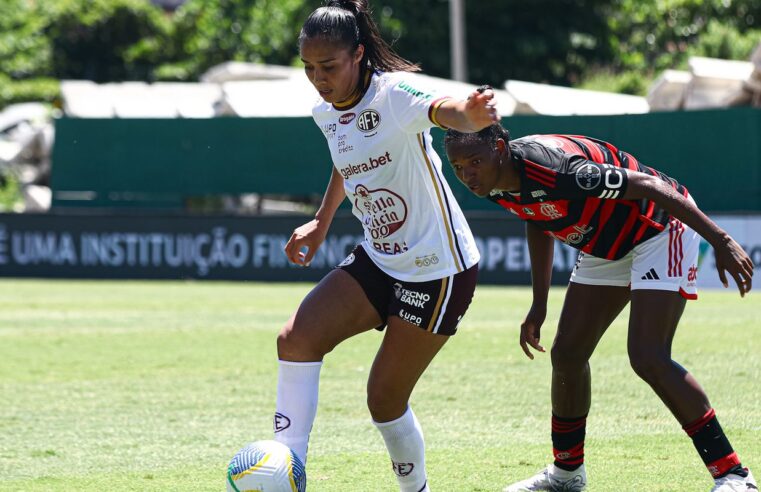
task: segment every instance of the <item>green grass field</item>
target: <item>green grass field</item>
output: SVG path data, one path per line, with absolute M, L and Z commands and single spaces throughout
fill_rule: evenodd
M 276 387 L 275 334 L 309 288 L 306 284 L 1 280 L 0 285 L 0 491 L 222 491 L 226 467 L 233 454 L 248 441 L 270 438 Z M 549 354 L 528 361 L 517 345 L 518 326 L 530 302 L 529 289 L 480 286 L 456 337 L 448 343 L 419 383 L 411 401 L 426 433 L 430 481 L 434 491 L 496 491 L 506 484 L 536 471 L 552 459 L 549 438 Z M 712 483 L 689 440 L 659 400 L 630 370 L 625 349 L 626 324 L 623 316 L 611 328 L 592 359 L 593 401 L 585 445 L 592 491 L 707 491 Z M 758 293 L 741 300 L 736 291 L 702 292 L 700 301 L 689 303 L 675 342 L 674 357 L 692 371 L 706 388 L 724 428 L 745 464 L 761 473 L 761 310 Z M 396 484 L 385 449 L 365 407 L 365 381 L 381 335 L 373 331 L 345 342 L 327 357 L 322 374 L 320 404 L 311 442 L 308 474 L 310 491 L 396 491 Z M 554 289 L 543 341 L 549 347 L 565 289 Z

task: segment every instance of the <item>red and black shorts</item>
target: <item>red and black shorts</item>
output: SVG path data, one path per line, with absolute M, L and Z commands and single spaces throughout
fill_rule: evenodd
M 410 282 L 397 279 L 385 273 L 371 260 L 362 246 L 358 245 L 346 259 L 336 267 L 347 272 L 360 284 L 368 299 L 375 308 L 383 322 L 377 329 L 382 329 L 386 325 L 389 316 L 396 316 L 405 321 L 433 333 L 450 336 L 455 334 L 459 322 L 467 310 L 472 299 L 477 281 L 478 268 L 477 264 L 464 271 L 448 277 L 424 282 Z

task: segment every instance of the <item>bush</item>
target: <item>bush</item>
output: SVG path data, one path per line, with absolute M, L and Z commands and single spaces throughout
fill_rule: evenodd
M 57 103 L 60 99 L 60 83 L 57 79 L 47 78 L 35 78 L 15 81 L 5 76 L 0 75 L 0 110 L 6 106 L 12 104 L 24 102 L 40 102 Z
M 653 78 L 640 71 L 625 71 L 617 74 L 607 70 L 599 70 L 589 73 L 578 87 L 583 89 L 642 96 L 646 95 Z
M 51 74 L 58 79 L 83 79 L 100 82 L 153 79 L 153 70 L 167 55 L 164 50 L 171 32 L 169 21 L 165 19 L 161 10 L 146 0 L 47 0 L 39 4 L 49 14 L 50 20 L 44 31 L 51 48 Z

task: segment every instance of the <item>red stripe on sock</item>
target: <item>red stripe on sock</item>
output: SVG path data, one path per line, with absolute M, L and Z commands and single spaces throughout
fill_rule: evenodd
M 575 465 L 583 463 L 584 459 L 584 442 L 582 442 L 568 450 L 559 450 L 553 447 L 553 458 L 559 463 L 567 465 Z
M 704 416 L 697 420 L 687 425 L 683 426 L 683 430 L 691 437 L 711 420 L 715 417 L 715 413 L 714 409 L 710 409 Z
M 706 466 L 709 472 L 715 478 L 723 475 L 731 469 L 741 463 L 737 454 L 734 452 L 726 456 L 710 463 L 706 464 Z

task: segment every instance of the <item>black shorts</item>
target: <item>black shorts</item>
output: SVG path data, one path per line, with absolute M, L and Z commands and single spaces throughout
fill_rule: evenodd
M 430 332 L 442 335 L 454 335 L 458 324 L 470 305 L 477 281 L 478 268 L 477 264 L 464 271 L 449 277 L 423 282 L 408 282 L 397 279 L 385 273 L 371 260 L 362 246 L 358 245 L 346 259 L 336 267 L 345 271 L 358 281 L 373 306 L 384 322 L 377 329 L 383 329 L 389 316 L 395 316 Z

